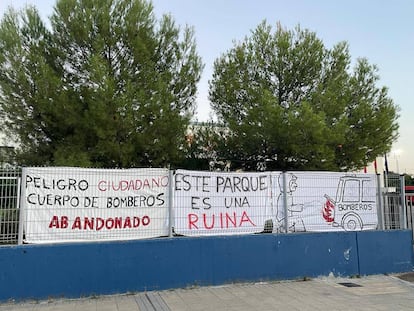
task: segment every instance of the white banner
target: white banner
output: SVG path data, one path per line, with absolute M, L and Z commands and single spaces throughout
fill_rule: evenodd
M 283 190 L 283 174 L 279 172 L 272 172 L 273 195 L 273 207 L 272 216 L 274 232 L 285 232 L 285 212 L 287 211 L 289 232 L 314 231 L 354 231 L 376 229 L 378 224 L 377 211 L 377 180 L 375 174 L 356 174 L 329 172 L 286 172 L 286 191 Z M 285 201 L 287 206 L 285 211 L 284 205 Z
M 25 242 L 33 243 L 76 241 L 111 240 L 122 240 L 148 238 L 168 235 L 168 205 L 169 177 L 167 169 L 116 169 L 112 170 L 104 169 L 88 169 L 64 167 L 46 167 L 44 168 L 24 168 L 22 178 L 23 184 L 22 203 L 24 223 Z
M 174 181 L 174 233 L 191 236 L 210 235 L 228 235 L 263 232 L 265 220 L 270 218 L 270 200 L 271 190 L 269 173 L 234 173 L 177 170 L 175 174 Z

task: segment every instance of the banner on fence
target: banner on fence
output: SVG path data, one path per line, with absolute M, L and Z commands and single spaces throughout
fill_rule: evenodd
M 376 196 L 377 186 L 376 174 L 355 174 L 331 172 L 285 172 L 286 188 L 283 187 L 283 174 L 278 172 L 272 172 L 273 195 L 273 232 L 285 232 L 286 223 L 290 232 L 313 231 L 354 231 L 376 229 L 378 223 L 377 212 L 377 200 Z
M 263 232 L 266 219 L 270 218 L 270 206 L 271 198 L 270 175 L 266 173 L 250 173 L 246 172 L 240 173 L 210 172 L 179 170 L 175 172 L 174 183 L 174 231 L 178 234 L 193 236 L 208 235 L 227 235 Z
M 236 173 L 177 170 L 172 181 L 169 180 L 169 171 L 165 169 L 137 169 L 119 170 L 46 167 L 42 168 L 24 168 L 22 178 L 22 218 L 24 226 L 24 241 L 30 243 L 62 242 L 68 241 L 123 240 L 166 236 L 169 232 L 169 203 L 172 203 L 173 233 L 190 236 L 244 234 L 265 232 L 340 231 L 356 231 L 377 228 L 377 179 L 375 174 L 354 174 L 330 172 L 244 172 Z M 173 196 L 170 200 L 170 188 Z
M 147 238 L 168 235 L 168 215 L 169 177 L 167 169 L 130 169 L 126 170 L 90 169 L 59 167 L 29 168 L 23 168 L 23 185 L 22 206 L 24 213 L 24 223 L 25 241 L 29 243 L 59 242 L 68 241 L 121 240 Z

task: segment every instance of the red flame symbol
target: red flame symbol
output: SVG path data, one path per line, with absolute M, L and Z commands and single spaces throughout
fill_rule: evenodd
M 322 211 L 322 215 L 326 222 L 330 223 L 334 221 L 334 216 L 332 215 L 332 211 L 333 213 L 335 207 L 333 203 L 328 198 L 327 200 L 323 207 Z

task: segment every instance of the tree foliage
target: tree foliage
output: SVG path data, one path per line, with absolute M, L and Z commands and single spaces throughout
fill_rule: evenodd
M 196 85 L 200 78 L 202 64 L 196 50 L 193 29 L 188 27 L 181 29 L 175 23 L 171 16 L 165 15 L 159 20 L 155 20 L 152 3 L 142 0 L 58 0 L 47 28 L 34 7 L 28 7 L 22 12 L 7 11 L 0 24 L 0 111 L 2 118 L 2 129 L 17 138 L 19 158 L 22 164 L 39 165 L 71 165 L 103 167 L 159 166 L 177 162 L 183 158 L 184 134 L 194 110 Z
M 405 184 L 406 186 L 410 186 L 414 185 L 414 177 L 413 175 L 405 174 L 404 176 L 405 180 Z
M 266 22 L 262 22 L 244 41 L 235 43 L 233 47 L 215 61 L 209 96 L 219 121 L 229 129 L 230 133 L 222 143 L 221 157 L 238 161 L 246 168 L 255 169 L 259 163 L 266 163 L 266 168 L 279 169 L 348 170 L 361 168 L 388 150 L 397 136 L 398 126 L 398 108 L 387 94 L 387 88 L 377 86 L 379 79 L 377 66 L 371 64 L 364 58 L 358 59 L 351 71 L 351 58 L 347 43 L 341 42 L 328 49 L 315 33 L 297 26 L 294 30 L 288 30 L 278 25 L 275 30 Z
M 193 170 L 221 170 L 226 169 L 226 161 L 224 161 L 219 157 L 222 153 L 223 143 L 228 134 L 228 129 L 211 120 L 208 122 L 193 122 L 188 128 L 186 136 L 186 144 L 185 151 L 186 155 L 185 159 L 182 163 L 182 167 Z

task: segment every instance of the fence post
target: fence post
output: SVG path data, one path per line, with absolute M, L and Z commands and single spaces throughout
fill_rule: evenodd
M 26 169 L 24 166 L 22 169 L 21 178 L 18 179 L 18 183 L 19 203 L 18 201 L 19 207 L 19 213 L 18 211 L 19 216 L 18 239 L 18 245 L 22 245 L 23 243 L 24 227 L 24 223 L 26 218 L 25 211 L 25 192 L 26 192 L 25 188 L 25 184 L 24 182 L 26 173 Z M 23 180 L 23 182 L 20 181 Z
M 401 197 L 400 214 L 401 215 L 400 220 L 400 228 L 403 229 L 407 229 L 407 223 L 406 218 L 407 220 L 406 213 L 407 209 L 406 209 L 405 190 L 405 178 L 404 174 L 401 174 L 400 177 L 400 185 L 401 189 L 400 193 Z
M 270 194 L 270 215 L 266 215 L 266 218 L 269 217 L 271 221 L 266 221 L 265 224 L 265 232 L 275 232 L 277 224 L 277 220 L 276 216 L 278 211 L 274 209 L 274 205 L 273 200 L 274 200 L 273 195 L 274 197 L 273 182 L 273 176 L 271 172 L 269 172 L 269 176 Z
M 379 230 L 384 230 L 384 210 L 382 202 L 383 194 L 382 196 L 381 183 L 381 179 L 380 174 L 376 174 L 377 176 L 377 201 L 378 203 L 377 208 L 378 224 Z
M 173 170 L 169 169 L 169 182 L 168 201 L 168 220 L 169 232 L 168 236 L 171 237 L 173 236 L 173 202 L 174 202 L 173 198 L 174 180 L 174 174 Z
M 284 219 L 285 233 L 288 233 L 288 225 L 289 225 L 287 199 L 287 183 L 286 172 L 284 172 L 282 173 L 283 181 L 283 201 Z

